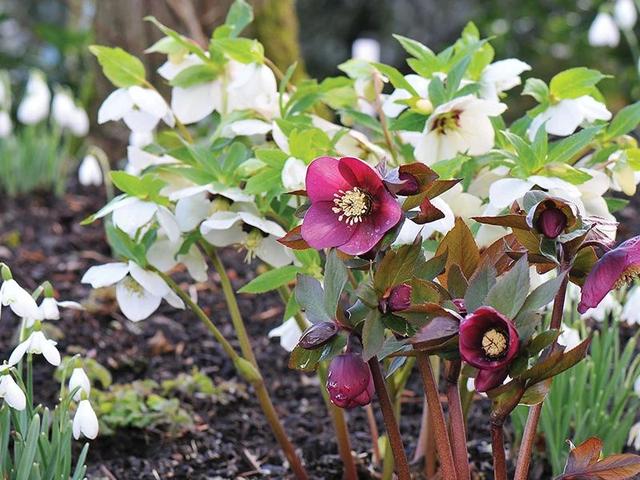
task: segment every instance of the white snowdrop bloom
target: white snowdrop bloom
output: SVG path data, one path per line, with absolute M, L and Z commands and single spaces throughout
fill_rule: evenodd
M 0 288 L 0 300 L 3 306 L 9 306 L 14 313 L 19 317 L 33 321 L 42 319 L 41 312 L 32 296 L 13 279 L 10 279 L 3 282 Z
M 129 137 L 129 145 L 132 146 L 142 148 L 151 144 L 154 140 L 154 136 L 152 131 L 144 132 L 139 132 L 131 131 Z
M 611 120 L 611 113 L 603 103 L 599 102 L 589 95 L 585 95 L 574 99 L 564 99 L 546 109 L 535 117 L 532 121 L 527 131 L 529 138 L 533 141 L 539 128 L 544 124 L 547 133 L 559 136 L 567 136 L 572 134 L 576 131 L 578 127 L 590 124 L 597 120 Z
M 84 157 L 78 169 L 78 179 L 81 185 L 86 186 L 100 186 L 103 181 L 103 173 L 100 165 L 97 159 L 94 155 L 89 154 Z
M 60 314 L 59 307 L 72 309 L 77 310 L 81 310 L 83 309 L 82 305 L 77 302 L 71 301 L 58 301 L 52 297 L 45 297 L 42 301 L 39 308 L 42 314 L 42 318 L 45 320 L 57 320 L 60 318 Z
M 252 204 L 237 202 L 232 205 L 230 210 L 222 210 L 214 213 L 200 225 L 200 232 L 209 243 L 217 247 L 222 247 L 236 244 L 246 248 L 248 253 L 247 257 L 249 261 L 254 255 L 273 267 L 279 267 L 290 264 L 294 259 L 289 249 L 280 244 L 277 240 L 286 234 L 283 228 L 275 222 L 262 218 Z M 254 228 L 249 234 L 243 229 L 243 223 Z
M 295 318 L 292 317 L 287 320 L 277 327 L 270 330 L 268 334 L 268 338 L 280 337 L 280 345 L 288 352 L 292 352 L 297 345 L 303 333 L 298 324 Z M 307 325 L 311 324 L 306 320 Z
M 640 324 L 640 286 L 636 285 L 628 291 L 624 303 L 621 316 L 621 320 L 629 324 Z
M 480 80 L 480 97 L 488 100 L 499 101 L 499 94 L 521 84 L 520 74 L 531 69 L 530 65 L 518 59 L 512 58 L 494 62 L 487 66 L 482 72 Z
M 98 110 L 98 123 L 102 124 L 111 121 L 123 120 L 130 130 L 135 132 L 148 133 L 153 130 L 161 119 L 168 125 L 173 127 L 175 122 L 173 113 L 161 95 L 153 89 L 137 86 L 132 86 L 127 88 L 120 88 L 112 92 L 104 101 Z
M 588 40 L 590 45 L 596 47 L 608 46 L 609 47 L 615 47 L 619 44 L 620 38 L 620 33 L 614 20 L 611 15 L 605 12 L 599 12 L 590 27 L 588 33 Z
M 620 28 L 624 30 L 631 30 L 636 24 L 638 13 L 633 0 L 616 0 L 614 7 L 614 17 L 615 21 Z
M 357 38 L 352 45 L 352 58 L 362 60 L 369 62 L 380 62 L 380 43 L 376 39 L 370 38 Z
M 11 133 L 13 129 L 13 126 L 11 118 L 8 112 L 4 111 L 0 111 L 0 138 L 7 138 Z
M 421 225 L 417 224 L 409 219 L 405 219 L 396 239 L 393 244 L 395 246 L 413 243 L 416 238 L 419 234 L 425 239 L 429 238 L 435 232 L 445 234 L 451 230 L 455 224 L 455 216 L 452 210 L 446 202 L 441 198 L 434 198 L 431 202 L 433 206 L 440 210 L 444 214 L 444 218 L 428 223 Z
M 0 396 L 10 407 L 20 411 L 26 409 L 26 397 L 23 391 L 13 378 L 7 371 L 9 369 L 9 365 L 4 365 L 0 366 Z
M 16 365 L 23 357 L 25 353 L 36 354 L 42 354 L 49 363 L 54 366 L 58 366 L 61 360 L 60 355 L 56 347 L 56 342 L 50 339 L 47 339 L 41 331 L 37 330 L 31 333 L 29 337 L 15 348 L 11 354 L 8 362 L 9 366 Z
M 78 440 L 82 435 L 89 439 L 96 439 L 99 429 L 99 425 L 97 417 L 89 401 L 85 399 L 80 401 L 73 420 L 72 429 L 74 438 Z
M 305 182 L 307 166 L 303 161 L 294 157 L 289 157 L 284 164 L 281 174 L 281 180 L 285 189 L 289 191 L 304 190 L 305 188 Z
M 92 267 L 85 273 L 81 280 L 82 283 L 89 283 L 94 288 L 98 288 L 116 285 L 116 298 L 123 313 L 128 319 L 137 322 L 147 318 L 156 311 L 163 299 L 175 308 L 184 309 L 184 303 L 170 288 L 167 284 L 157 273 L 145 270 L 132 260 L 127 263 L 118 262 Z
M 45 119 L 49 113 L 49 109 L 51 100 L 51 93 L 46 83 L 45 78 L 43 73 L 38 71 L 32 71 L 26 86 L 25 95 L 19 105 L 17 112 L 17 117 L 20 122 L 26 125 L 31 125 L 36 124 Z
M 466 153 L 470 155 L 481 155 L 487 153 L 494 145 L 495 132 L 489 118 L 500 114 L 506 110 L 506 104 L 488 100 L 479 99 L 471 95 L 465 95 L 437 107 L 431 115 L 426 123 L 423 135 L 414 152 L 417 160 L 430 165 L 442 160 L 453 158 L 459 153 Z
M 394 90 L 390 95 L 388 95 L 383 103 L 382 108 L 383 112 L 387 117 L 394 118 L 400 115 L 409 106 L 399 101 L 410 99 L 413 95 L 408 90 L 399 88 Z M 422 99 L 428 101 L 430 106 L 428 89 L 429 89 L 430 80 L 414 74 L 409 74 L 404 77 Z
M 91 389 L 91 384 L 89 379 L 83 368 L 75 367 L 69 379 L 69 391 L 71 392 L 78 388 L 73 397 L 74 401 L 79 402 L 82 398 L 84 393 L 85 398 L 89 397 Z
M 156 155 L 146 151 L 139 147 L 131 145 L 127 146 L 127 159 L 128 161 L 125 170 L 132 175 L 140 175 L 145 170 L 150 167 L 159 165 L 176 164 L 181 162 L 167 154 L 160 155 Z
M 147 253 L 147 258 L 150 264 L 159 270 L 164 272 L 172 270 L 178 263 L 182 263 L 187 269 L 192 278 L 199 282 L 203 282 L 207 280 L 207 264 L 202 254 L 196 245 L 192 245 L 187 254 L 178 254 L 181 246 L 181 242 L 172 242 L 167 238 L 163 238 L 156 241 L 149 249 Z
M 561 333 L 558 339 L 558 343 L 565 346 L 567 350 L 570 350 L 577 346 L 581 341 L 580 335 L 579 331 L 564 324 L 562 324 L 561 329 Z
M 69 129 L 75 136 L 82 137 L 88 133 L 89 129 L 89 119 L 84 109 L 76 105 L 72 96 L 66 89 L 58 89 L 54 95 L 52 105 L 52 118 L 60 127 Z

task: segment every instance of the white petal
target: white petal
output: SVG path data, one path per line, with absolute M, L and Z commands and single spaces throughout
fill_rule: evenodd
M 8 361 L 8 365 L 11 366 L 16 365 L 22 358 L 27 351 L 30 345 L 30 339 L 28 338 L 17 346 L 12 352 Z
M 180 72 L 189 67 L 201 64 L 204 62 L 196 55 L 194 54 L 189 54 L 181 59 L 178 63 L 171 60 L 169 60 L 159 67 L 157 71 L 161 76 L 167 80 L 171 80 L 177 76 Z
M 78 391 L 74 395 L 73 399 L 77 402 L 81 400 L 83 391 L 88 397 L 91 390 L 91 384 L 89 378 L 85 372 L 82 368 L 76 367 L 78 368 L 74 368 L 69 380 L 69 391 L 73 391 L 75 389 L 79 387 Z
M 82 400 L 79 404 L 75 415 L 73 421 L 72 429 L 74 438 L 78 440 L 82 434 L 89 439 L 96 439 L 99 429 L 99 425 L 97 417 L 89 401 L 90 400 Z
M 78 172 L 78 178 L 81 185 L 85 186 L 89 186 L 93 185 L 98 186 L 102 184 L 103 179 L 102 170 L 98 161 L 94 155 L 86 155 L 80 165 Z
M 4 399 L 10 407 L 20 411 L 24 410 L 26 407 L 26 398 L 25 394 L 22 390 L 9 374 L 2 377 L 2 387 Z
M 169 239 L 173 242 L 178 242 L 181 237 L 181 232 L 177 221 L 174 215 L 170 210 L 163 206 L 159 206 L 157 212 L 156 217 L 160 226 Z
M 201 224 L 200 229 L 201 233 L 205 235 L 214 230 L 226 230 L 230 228 L 242 219 L 238 212 L 226 211 L 220 211 L 213 214 L 205 221 Z
M 154 295 L 138 284 L 130 277 L 126 277 L 118 283 L 116 287 L 116 296 L 119 305 L 124 315 L 130 320 L 135 322 L 143 320 L 147 318 L 154 312 L 155 312 L 161 303 L 162 297 Z
M 383 103 L 382 108 L 384 113 L 387 117 L 394 118 L 396 117 L 409 106 L 402 103 L 398 103 L 398 101 L 403 100 L 409 99 L 412 95 L 407 90 L 403 89 L 395 89 L 390 95 L 389 94 Z
M 256 255 L 262 260 L 268 264 L 276 268 L 291 264 L 295 258 L 290 254 L 290 250 L 283 245 L 276 241 L 276 237 L 270 235 L 270 236 L 264 238 L 255 249 Z
M 588 40 L 590 45 L 595 46 L 604 46 L 615 47 L 618 45 L 620 38 L 620 33 L 611 15 L 605 12 L 599 12 L 588 30 Z
M 189 273 L 193 279 L 199 282 L 204 282 L 208 279 L 207 270 L 207 264 L 200 250 L 194 245 L 190 249 L 186 255 L 180 255 L 179 260 L 186 266 Z
M 42 353 L 45 358 L 51 365 L 56 366 L 60 365 L 61 359 L 60 354 L 56 346 L 56 343 L 52 340 L 47 339 L 47 341 L 43 343 L 41 347 L 42 349 Z
M 215 110 L 220 110 L 222 103 L 222 94 L 219 82 L 211 82 L 183 88 L 179 87 L 173 88 L 171 106 L 173 111 L 178 119 L 185 125 L 195 123 L 207 117 Z
M 212 245 L 218 247 L 223 247 L 236 244 L 242 244 L 245 240 L 247 236 L 247 233 L 243 231 L 241 223 L 234 224 L 230 227 L 225 229 L 219 229 L 205 228 L 205 222 L 203 222 L 200 230 L 206 240 Z
M 281 180 L 284 187 L 289 191 L 301 190 L 305 188 L 305 181 L 307 166 L 303 161 L 294 157 L 289 157 L 284 164 L 281 174 Z
M 165 295 L 164 298 L 166 302 L 173 307 L 179 309 L 184 309 L 185 305 L 181 298 L 180 298 L 175 292 L 171 291 Z
M 170 288 L 164 280 L 157 273 L 143 269 L 136 263 L 130 260 L 129 265 L 129 271 L 134 280 L 146 290 L 154 295 L 162 297 L 170 291 Z
M 135 132 L 148 133 L 152 131 L 157 125 L 159 121 L 159 118 L 147 112 L 140 110 L 134 110 L 132 109 L 124 114 L 123 119 L 128 128 Z
M 40 308 L 43 318 L 47 320 L 57 320 L 60 318 L 60 314 L 59 310 L 58 305 L 55 299 L 50 297 L 47 297 L 43 299 L 39 308 Z
M 614 18 L 619 27 L 624 30 L 629 30 L 633 28 L 637 20 L 637 11 L 633 0 L 616 0 L 614 8 Z
M 280 337 L 280 344 L 286 351 L 291 352 L 296 347 L 301 336 L 302 332 L 295 318 L 290 318 L 281 325 L 269 331 L 268 336 L 269 338 Z
M 489 196 L 490 204 L 495 207 L 500 209 L 509 207 L 512 203 L 520 198 L 531 189 L 533 183 L 525 180 L 510 178 L 495 181 L 491 186 L 489 192 Z
M 272 130 L 272 123 L 254 119 L 246 119 L 234 122 L 228 126 L 230 131 L 237 136 L 264 135 Z
M 286 232 L 280 225 L 273 221 L 267 220 L 249 212 L 242 211 L 238 214 L 244 222 L 259 229 L 263 232 L 277 237 L 279 238 L 285 236 Z
M 141 110 L 159 119 L 166 115 L 168 109 L 168 105 L 159 93 L 155 90 L 138 86 L 133 86 L 129 88 L 129 93 L 135 105 Z
M 122 119 L 126 113 L 133 109 L 133 101 L 127 89 L 119 88 L 111 93 L 104 101 L 98 111 L 98 123 L 102 124 L 108 121 L 116 121 Z
M 125 208 L 118 208 L 113 213 L 112 219 L 114 226 L 119 228 L 133 238 L 134 238 L 139 229 L 149 223 L 158 209 L 156 204 L 137 199 Z
M 184 198 L 177 201 L 175 209 L 175 214 L 179 227 L 182 232 L 188 232 L 197 228 L 204 219 L 206 219 L 211 208 L 211 203 L 207 197 L 207 193 L 203 191 L 204 192 Z
M 162 272 L 166 272 L 172 269 L 177 265 L 177 261 L 175 257 L 180 247 L 179 243 L 174 243 L 167 239 L 162 238 L 153 243 L 147 252 L 147 259 L 149 263 Z
M 444 159 L 439 155 L 441 135 L 440 135 L 435 131 L 429 131 L 421 137 L 416 146 L 414 153 L 416 160 L 427 165 L 432 165 L 438 161 Z
M 129 267 L 127 263 L 118 262 L 116 263 L 111 263 L 99 266 L 93 266 L 85 273 L 81 280 L 81 283 L 87 283 L 91 284 L 92 288 L 99 288 L 112 285 L 118 282 L 126 276 L 129 271 Z

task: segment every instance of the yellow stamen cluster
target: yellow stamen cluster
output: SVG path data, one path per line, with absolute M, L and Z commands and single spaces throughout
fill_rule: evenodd
M 495 329 L 490 329 L 482 336 L 482 348 L 486 355 L 491 358 L 496 358 L 504 354 L 507 348 L 507 338 L 505 334 Z
M 339 190 L 339 192 L 334 194 L 334 203 L 333 212 L 339 215 L 337 220 L 343 221 L 349 225 L 353 225 L 362 221 L 364 216 L 370 212 L 371 208 L 371 199 L 367 193 L 363 191 L 357 186 L 352 189 L 347 191 Z
M 635 279 L 640 277 L 640 265 L 631 265 L 624 271 L 620 277 L 616 282 L 613 289 L 618 289 L 626 285 L 631 283 Z
M 459 121 L 461 112 L 457 110 L 452 110 L 454 111 L 447 112 L 437 116 L 432 123 L 431 130 L 436 132 L 442 135 L 446 133 L 459 127 Z

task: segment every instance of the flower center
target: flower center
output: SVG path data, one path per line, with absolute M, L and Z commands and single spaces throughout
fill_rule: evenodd
M 461 111 L 457 110 L 455 110 L 448 112 L 444 113 L 435 118 L 431 128 L 432 131 L 435 131 L 440 134 L 445 134 L 449 131 L 457 129 L 459 126 L 459 122 Z
M 613 289 L 618 289 L 630 283 L 635 279 L 640 277 L 640 265 L 632 265 L 626 268 L 620 277 L 616 282 Z
M 339 190 L 339 192 L 334 194 L 334 206 L 332 209 L 334 213 L 339 214 L 338 220 L 343 221 L 349 225 L 353 225 L 362 221 L 364 216 L 370 213 L 372 204 L 370 196 L 365 192 L 359 189 L 359 187 L 355 187 L 347 191 Z
M 490 329 L 482 336 L 482 348 L 486 355 L 491 358 L 497 358 L 504 354 L 507 349 L 507 336 L 502 332 L 496 329 Z

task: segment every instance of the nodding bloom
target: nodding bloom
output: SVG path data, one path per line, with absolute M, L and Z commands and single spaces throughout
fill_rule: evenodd
M 466 362 L 479 370 L 475 380 L 476 391 L 484 392 L 502 384 L 508 373 L 508 366 L 518 353 L 519 345 L 519 336 L 512 321 L 491 307 L 484 306 L 479 308 L 461 322 L 459 333 L 459 347 L 461 356 Z
M 555 207 L 551 207 L 541 213 L 536 226 L 541 233 L 548 238 L 553 239 L 557 238 L 563 231 L 567 223 L 567 217 L 561 210 Z
M 618 288 L 637 277 L 640 273 L 640 236 L 636 236 L 622 243 L 614 249 L 604 254 L 596 263 L 587 277 L 582 288 L 581 300 L 578 306 L 578 312 L 583 314 L 590 308 L 596 307 L 610 291 Z
M 26 396 L 20 387 L 15 381 L 12 376 L 8 371 L 9 367 L 6 363 L 0 367 L 0 398 L 3 398 L 6 403 L 11 407 L 17 410 L 24 410 L 26 406 Z
M 73 436 L 77 441 L 82 435 L 89 439 L 96 439 L 99 429 L 99 425 L 97 417 L 89 401 L 85 399 L 79 402 L 77 410 L 73 420 L 72 428 Z
M 374 394 L 374 385 L 372 376 L 369 367 L 359 354 L 352 353 L 348 353 L 335 356 L 328 367 L 327 388 L 332 403 L 339 407 L 348 409 L 369 404 Z
M 387 190 L 379 173 L 360 159 L 349 157 L 338 159 L 330 157 L 320 157 L 313 161 L 307 169 L 306 182 L 307 191 L 311 204 L 304 217 L 301 232 L 303 238 L 312 247 L 318 249 L 336 247 L 343 252 L 352 255 L 362 254 L 372 249 L 388 231 L 398 224 L 402 217 L 402 210 L 393 195 Z

